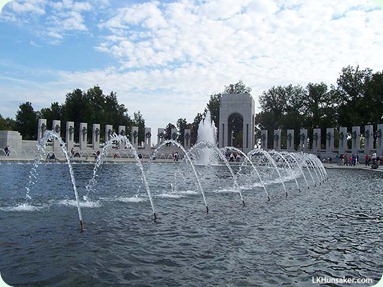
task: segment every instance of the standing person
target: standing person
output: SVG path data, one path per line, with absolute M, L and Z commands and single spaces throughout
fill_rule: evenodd
M 368 152 L 365 156 L 365 165 L 368 166 L 369 166 L 369 162 L 370 160 Z

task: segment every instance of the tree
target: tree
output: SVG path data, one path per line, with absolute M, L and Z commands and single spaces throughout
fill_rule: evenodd
M 177 121 L 177 129 L 179 134 L 178 141 L 179 143 L 183 144 L 184 142 L 185 129 L 189 128 L 189 124 L 187 122 L 185 118 L 179 118 Z
M 136 112 L 135 111 L 134 116 L 133 125 L 138 127 L 138 142 L 145 142 L 145 121 L 140 111 Z
M 203 119 L 203 115 L 200 113 L 198 113 L 194 119 L 193 123 L 190 125 L 191 133 L 191 141 L 190 139 L 191 145 L 193 145 L 197 142 L 198 136 L 198 130 L 199 124 Z
M 369 84 L 372 79 L 372 69 L 367 69 L 361 70 L 358 65 L 356 68 L 349 66 L 342 69 L 342 73 L 337 80 L 337 86 L 333 94 L 338 103 L 337 108 L 337 112 L 339 121 L 339 125 L 348 127 L 350 128 L 355 125 L 366 125 L 369 121 L 365 107 L 368 105 L 368 101 L 364 98 L 367 93 Z
M 16 115 L 16 130 L 19 131 L 23 138 L 23 139 L 28 140 L 36 140 L 37 138 L 37 126 L 38 122 L 37 115 L 33 108 L 31 102 L 27 102 L 20 105 Z
M 0 130 L 7 130 L 11 131 L 16 129 L 16 124 L 15 120 L 12 119 L 8 117 L 4 119 L 0 113 Z
M 210 111 L 212 122 L 213 120 L 215 124 L 218 129 L 219 121 L 220 103 L 221 102 L 222 94 L 213 94 L 215 95 L 211 95 L 210 98 L 209 103 L 208 101 L 207 106 L 204 111 L 204 117 L 206 114 L 208 109 Z
M 38 118 L 43 118 L 47 120 L 48 128 L 51 129 L 52 129 L 51 125 L 53 120 L 60 120 L 60 119 L 65 121 L 65 119 L 63 115 L 63 107 L 57 102 L 53 102 L 55 103 L 52 103 L 50 108 L 44 108 L 42 109 L 38 112 L 37 113 Z
M 165 132 L 164 140 L 165 138 L 165 140 L 169 140 L 173 139 L 172 136 L 172 129 L 176 129 L 176 126 L 174 124 L 170 123 L 166 126 L 164 133 Z M 177 139 L 176 137 L 175 141 Z
M 251 88 L 245 86 L 241 79 L 240 81 L 235 84 L 231 84 L 227 86 L 225 86 L 224 93 L 225 94 L 238 94 L 249 93 L 251 92 Z

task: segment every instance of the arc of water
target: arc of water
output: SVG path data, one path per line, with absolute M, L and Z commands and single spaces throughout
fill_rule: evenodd
M 264 190 L 267 197 L 268 201 L 270 201 L 270 197 L 267 190 L 263 180 L 262 179 L 257 169 L 252 162 L 248 156 L 241 150 L 237 148 L 233 147 L 226 147 L 221 149 L 221 152 L 228 148 L 229 148 L 240 154 L 244 157 L 246 161 L 243 161 L 240 167 L 240 170 L 245 163 L 247 161 L 249 162 L 256 174 Z
M 309 162 L 310 166 L 311 166 L 315 173 L 319 183 L 321 182 L 321 180 L 317 170 L 316 166 L 313 162 L 312 159 L 309 154 L 304 154 L 305 160 Z
M 107 153 L 107 149 L 111 147 L 115 142 L 122 144 L 133 152 L 136 162 L 140 170 L 148 196 L 153 212 L 153 217 L 156 221 L 157 216 L 154 205 L 149 186 L 146 177 L 144 169 L 141 160 L 140 160 L 136 150 L 129 140 L 124 134 L 124 136 L 113 133 L 111 136 L 110 140 L 106 142 L 100 154 L 97 159 L 95 166 L 93 170 L 93 176 L 89 182 L 87 186 L 88 193 L 96 182 L 95 179 L 96 178 L 98 169 L 102 164 Z
M 316 165 L 318 169 L 318 170 L 321 174 L 323 182 L 324 181 L 325 181 L 327 177 L 327 173 L 324 167 L 322 162 L 319 159 L 319 158 L 314 155 L 310 154 L 312 155 L 310 155 L 312 159 Z
M 150 164 L 152 163 L 152 159 L 156 156 L 159 150 L 164 146 L 168 144 L 173 144 L 175 145 L 183 151 L 185 155 L 185 157 L 187 161 L 190 165 L 192 169 L 197 182 L 198 187 L 201 193 L 206 209 L 206 210 L 208 214 L 209 210 L 204 192 L 199 178 L 192 161 L 189 156 L 187 151 L 185 150 L 183 146 L 178 143 L 177 141 L 171 140 L 165 140 L 153 151 L 153 155 L 150 160 Z
M 301 166 L 298 162 L 294 155 L 294 153 L 283 152 L 281 152 L 287 156 L 291 157 L 296 164 L 299 169 L 300 170 L 306 184 L 307 188 L 309 188 L 309 185 L 305 175 Z
M 234 189 L 237 190 L 240 195 L 240 197 L 242 201 L 243 206 L 245 206 L 245 202 L 241 191 L 240 189 L 234 173 L 229 163 L 224 155 L 221 151 L 222 150 L 218 149 L 216 145 L 210 142 L 206 142 L 202 141 L 200 142 L 199 142 L 190 149 L 189 153 L 191 153 L 196 149 L 200 148 L 201 146 L 205 146 L 211 149 L 213 149 L 219 157 L 225 164 L 229 171 L 233 179 L 233 181 Z
M 78 213 L 80 224 L 80 230 L 82 231 L 84 230 L 84 226 L 81 209 L 77 190 L 76 183 L 74 175 L 73 168 L 71 163 L 70 158 L 66 149 L 66 145 L 61 138 L 56 132 L 48 130 L 46 130 L 43 137 L 40 141 L 37 146 L 38 148 L 38 152 L 36 155 L 35 160 L 37 159 L 34 164 L 35 167 L 40 163 L 41 159 L 41 154 L 42 152 L 45 156 L 46 155 L 45 148 L 48 140 L 52 140 L 57 139 L 59 142 L 67 162 L 69 170 L 75 197 Z M 29 197 L 30 198 L 29 192 L 30 188 L 28 186 L 27 191 L 27 198 Z
M 312 173 L 308 165 L 306 159 L 305 161 L 304 154 L 302 153 L 300 153 L 301 156 L 297 158 L 300 160 L 302 166 L 306 168 L 310 176 L 314 186 L 316 186 L 316 183 L 313 175 L 312 174 Z
M 250 151 L 248 155 L 252 156 L 253 155 L 257 153 L 262 153 L 269 161 L 272 164 L 278 175 L 281 180 L 281 183 L 282 185 L 286 196 L 288 196 L 288 194 L 283 180 L 282 179 L 281 175 L 277 166 L 274 160 L 270 155 L 270 154 L 262 149 L 257 148 Z
M 293 170 L 291 166 L 284 156 L 283 155 L 283 154 L 277 151 L 274 150 L 270 152 L 270 153 L 281 157 L 293 174 Z M 294 178 L 295 182 L 297 186 L 299 192 L 300 192 L 300 188 L 297 180 L 295 176 Z

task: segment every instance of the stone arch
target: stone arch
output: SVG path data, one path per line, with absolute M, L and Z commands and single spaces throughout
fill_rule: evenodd
M 227 144 L 228 142 L 230 147 L 231 146 L 236 147 L 240 149 L 243 148 L 243 117 L 241 114 L 237 113 L 232 113 L 228 118 L 227 125 L 228 131 L 228 135 Z
M 250 151 L 254 148 L 254 143 L 255 139 L 254 135 L 255 129 L 255 102 L 251 95 L 247 93 L 243 94 L 223 94 L 221 98 L 220 108 L 219 133 L 219 147 L 233 146 L 233 143 L 241 142 L 241 149 L 246 153 Z M 234 142 L 232 137 L 233 125 L 232 127 L 233 121 L 238 123 L 242 119 L 242 128 L 235 131 L 235 135 Z

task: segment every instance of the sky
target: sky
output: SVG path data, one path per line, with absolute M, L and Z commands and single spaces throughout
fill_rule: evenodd
M 63 0 L 12 0 L 3 7 L 0 14 L 0 87 L 1 97 L 0 116 L 14 118 L 21 103 L 30 102 L 35 110 L 50 107 L 52 102 L 64 103 L 67 94 L 78 88 L 85 91 L 97 85 L 107 94 L 115 91 L 119 103 L 125 105 L 130 116 L 135 112 L 140 111 L 147 127 L 156 130 L 183 118 L 192 123 L 198 112 L 202 113 L 211 95 L 224 92 L 225 86 L 236 83 L 240 80 L 251 89 L 259 112 L 258 97 L 274 86 L 294 84 L 305 87 L 309 83 L 335 84 L 343 68 L 349 65 L 370 68 L 375 72 L 383 71 L 383 23 L 382 0 L 185 0 L 147 1 L 97 0 L 85 1 Z

